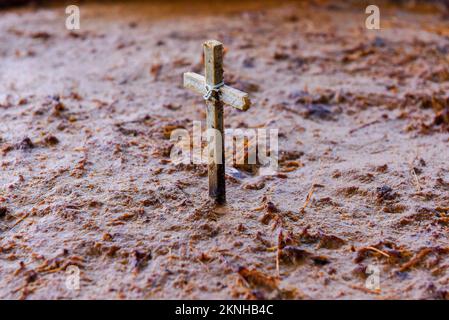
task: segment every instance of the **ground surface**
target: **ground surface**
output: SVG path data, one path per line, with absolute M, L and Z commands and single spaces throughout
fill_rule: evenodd
M 18 9 L 0 12 L 0 298 L 171 298 L 256 298 L 331 299 L 448 298 L 449 121 L 449 26 L 443 12 L 429 7 L 411 10 L 382 6 L 381 31 L 366 30 L 364 8 L 339 5 L 317 5 L 233 3 L 215 17 L 205 5 L 82 5 L 81 30 L 70 34 L 65 28 L 64 8 Z M 227 207 L 216 207 L 208 202 L 206 167 L 174 165 L 168 156 L 171 144 L 167 138 L 174 127 L 191 128 L 192 120 L 205 120 L 205 107 L 201 97 L 182 88 L 181 76 L 184 71 L 201 71 L 201 43 L 210 38 L 221 40 L 226 46 L 225 64 L 226 82 L 249 92 L 254 103 L 246 113 L 226 108 L 226 127 L 259 128 L 280 128 L 280 174 L 273 176 L 252 176 L 229 171 Z M 366 270 L 369 265 L 380 268 L 380 291 L 365 287 Z M 74 264 L 81 270 L 80 290 L 68 290 L 66 268 Z

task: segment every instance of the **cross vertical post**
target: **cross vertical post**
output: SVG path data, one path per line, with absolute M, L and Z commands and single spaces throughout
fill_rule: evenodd
M 224 143 L 223 103 L 220 100 L 218 92 L 212 90 L 212 99 L 206 100 L 207 108 L 207 129 L 216 129 L 209 133 L 213 133 L 213 137 L 209 136 L 208 151 L 208 167 L 209 189 L 209 196 L 214 199 L 218 204 L 222 204 L 226 201 L 225 190 L 225 166 Z M 206 84 L 212 88 L 217 85 L 223 82 L 223 45 L 219 42 L 215 40 L 210 40 L 204 43 L 205 75 Z M 209 140 L 213 138 L 213 143 Z

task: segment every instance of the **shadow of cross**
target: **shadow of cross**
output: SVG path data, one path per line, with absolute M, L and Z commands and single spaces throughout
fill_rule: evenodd
M 225 178 L 224 130 L 223 117 L 223 105 L 227 105 L 245 111 L 249 108 L 251 103 L 248 94 L 228 86 L 223 83 L 223 45 L 219 41 L 213 40 L 209 40 L 204 43 L 205 76 L 190 72 L 184 73 L 184 87 L 188 88 L 198 93 L 202 94 L 207 106 L 207 127 L 208 149 L 208 167 L 209 189 L 209 196 L 214 199 L 216 203 L 221 204 L 226 201 Z

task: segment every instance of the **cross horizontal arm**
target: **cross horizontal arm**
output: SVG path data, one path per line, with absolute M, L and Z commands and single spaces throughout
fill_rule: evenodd
M 220 94 L 220 100 L 225 104 L 241 110 L 245 111 L 250 108 L 251 102 L 248 94 L 237 89 L 225 85 L 219 88 Z M 205 77 L 201 75 L 191 72 L 185 72 L 184 75 L 184 87 L 188 88 L 194 91 L 203 95 L 206 94 L 205 81 Z

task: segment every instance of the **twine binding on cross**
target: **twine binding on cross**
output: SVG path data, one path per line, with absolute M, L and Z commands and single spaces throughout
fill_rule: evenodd
M 211 98 L 212 94 L 212 92 L 216 92 L 218 93 L 220 88 L 223 86 L 224 86 L 224 81 L 223 81 L 220 83 L 212 86 L 207 84 L 205 85 L 206 91 L 205 95 L 202 97 L 207 101 Z

